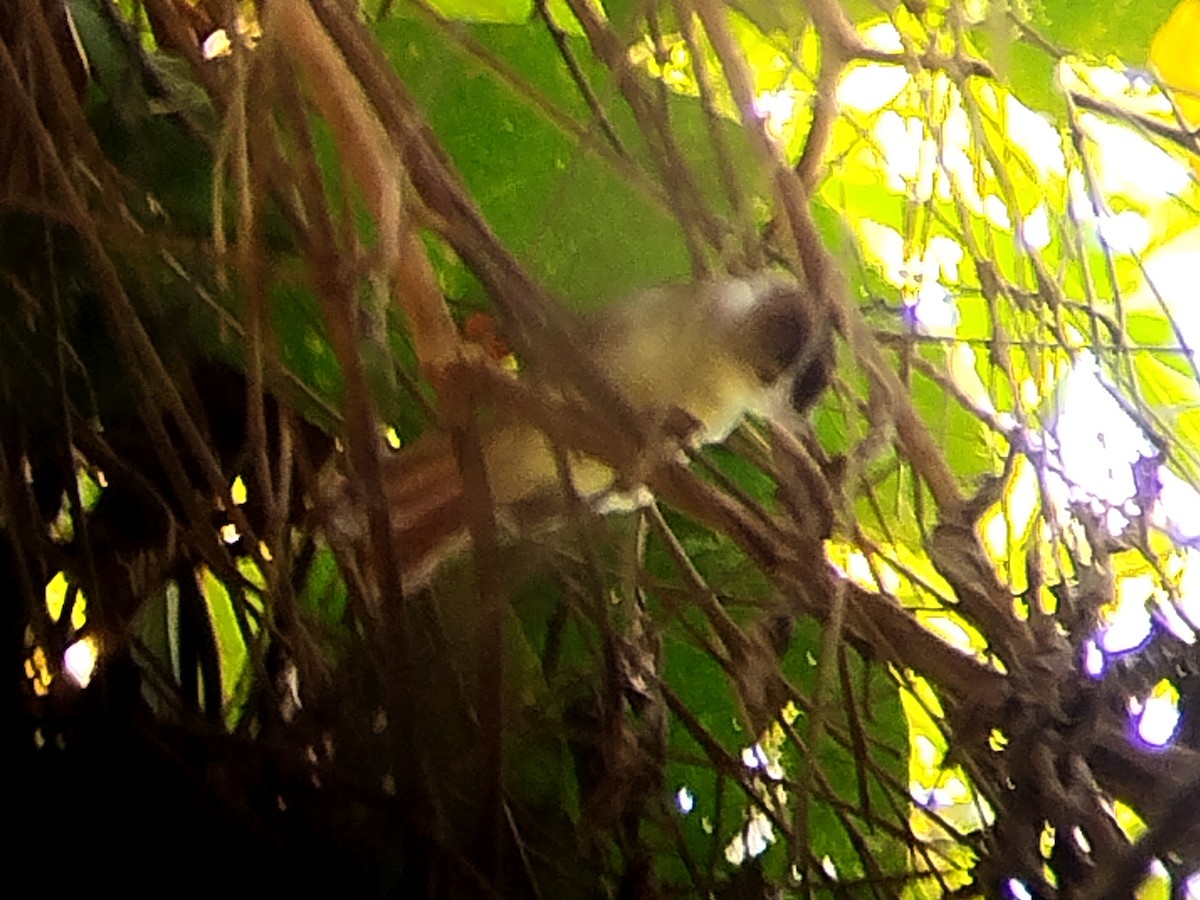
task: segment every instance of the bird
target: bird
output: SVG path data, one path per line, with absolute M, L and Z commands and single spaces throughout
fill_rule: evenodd
M 637 414 L 686 422 L 683 442 L 694 448 L 724 441 L 748 414 L 783 420 L 806 414 L 831 381 L 834 353 L 832 323 L 806 286 L 783 272 L 767 271 L 750 275 L 657 286 L 613 303 L 596 312 L 573 317 L 569 323 L 576 347 L 588 355 L 593 367 Z M 385 458 L 383 482 L 390 513 L 392 532 L 406 593 L 427 584 L 441 564 L 467 546 L 466 515 L 469 502 L 450 435 L 434 430 Z M 526 419 L 500 411 L 480 425 L 484 464 L 498 520 L 517 529 L 532 522 L 548 522 L 562 509 L 562 476 L 555 450 L 546 434 Z M 602 513 L 644 504 L 645 491 L 621 481 L 608 465 L 574 449 L 565 456 L 574 492 Z M 348 530 L 346 515 L 340 515 L 340 534 L 365 532 L 364 524 Z

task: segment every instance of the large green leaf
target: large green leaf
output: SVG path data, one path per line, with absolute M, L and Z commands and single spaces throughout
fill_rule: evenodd
M 641 136 L 606 69 L 594 63 L 583 39 L 570 38 L 571 48 L 606 115 L 648 179 L 639 183 L 597 150 L 604 141 L 546 28 L 537 21 L 525 26 L 437 26 L 422 18 L 395 16 L 375 26 L 379 38 L 495 230 L 540 279 L 578 304 L 624 295 L 647 284 L 684 276 L 690 268 L 681 233 L 661 197 L 645 185 L 653 181 Z M 709 200 L 722 210 L 707 121 L 696 99 L 669 95 L 670 128 Z M 467 40 L 475 42 L 536 94 L 536 100 L 464 48 Z M 721 125 L 739 160 L 752 159 L 739 129 L 728 123 Z M 580 124 L 586 137 L 581 139 L 551 120 L 550 107 Z M 753 185 L 751 165 L 742 165 L 748 185 Z
M 1134 0 L 1117 0 L 1102 7 L 1072 0 L 1041 0 L 1031 5 L 1028 21 L 1037 35 L 1071 55 L 1100 60 L 1116 59 L 1135 68 L 1145 66 L 1151 40 L 1178 0 L 1151 0 L 1145 3 Z M 1034 108 L 1060 115 L 1066 111 L 1065 101 L 1056 87 L 1055 58 L 1034 39 L 1016 39 L 1018 31 L 998 16 L 975 33 L 986 57 L 993 61 L 1002 54 L 1005 63 L 998 72 L 1013 88 L 1022 101 Z

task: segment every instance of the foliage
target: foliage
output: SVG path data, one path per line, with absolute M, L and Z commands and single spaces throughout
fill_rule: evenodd
M 284 3 L 76 0 L 0 16 L 0 107 L 9 125 L 0 253 L 0 572 L 11 587 L 2 640 L 15 727 L 8 733 L 29 860 L 109 867 L 115 852 L 138 856 L 147 886 L 163 863 L 186 868 L 196 888 L 246 885 L 369 894 L 576 897 L 957 896 L 1116 897 L 1184 889 L 1200 865 L 1200 703 L 1194 587 L 1197 426 L 1189 274 L 1177 274 L 1196 242 L 1191 36 L 1196 5 L 1036 3 L 627 3 L 297 0 Z M 790 270 L 838 333 L 836 378 L 805 422 L 747 422 L 722 446 L 695 450 L 672 431 L 667 411 L 631 410 L 573 344 L 563 307 L 588 313 L 654 284 L 767 268 Z M 655 501 L 618 511 L 557 490 L 550 516 L 492 498 L 482 450 L 492 424 L 515 416 L 546 429 L 562 452 L 600 459 Z M 427 502 L 445 492 L 467 522 L 471 545 L 419 572 Z M 405 476 L 435 450 L 455 465 L 415 482 Z M 1150 713 L 1166 707 L 1178 722 L 1156 736 Z M 1118 625 L 1133 619 L 1143 628 L 1126 649 Z

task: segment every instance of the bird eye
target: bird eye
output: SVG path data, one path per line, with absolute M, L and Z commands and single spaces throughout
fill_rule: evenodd
M 776 381 L 800 356 L 811 337 L 811 325 L 805 297 L 796 289 L 790 286 L 782 290 L 778 289 L 760 300 L 759 306 L 752 312 L 749 323 L 748 343 L 755 373 L 764 385 Z
M 792 384 L 791 404 L 798 413 L 804 413 L 814 404 L 830 383 L 830 368 L 827 356 L 819 354 L 809 365 L 798 372 Z

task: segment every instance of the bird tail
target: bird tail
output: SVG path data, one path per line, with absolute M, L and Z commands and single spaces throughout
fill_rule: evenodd
M 465 496 L 457 459 L 449 436 L 443 433 L 429 433 L 385 460 L 384 471 L 384 488 L 388 500 L 393 541 L 402 571 L 402 578 L 406 591 L 425 584 L 439 564 L 466 543 Z
M 464 546 L 467 540 L 465 524 L 465 498 L 459 469 L 450 436 L 439 432 L 430 432 L 404 448 L 385 457 L 382 468 L 383 490 L 388 508 L 392 540 L 401 573 L 402 586 L 406 592 L 417 590 L 426 585 L 439 564 Z M 339 553 L 350 554 L 353 548 L 364 546 L 368 526 L 361 499 L 342 474 L 328 476 L 322 490 L 324 528 L 329 541 Z

